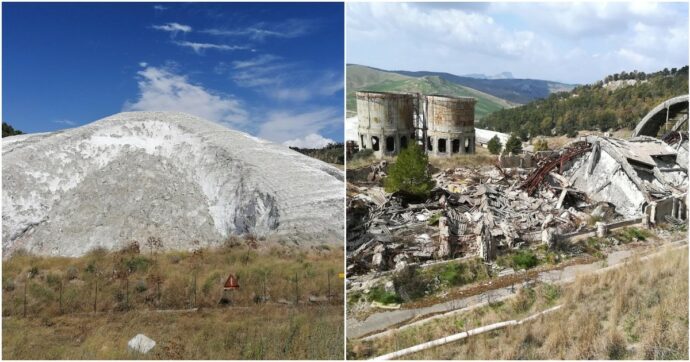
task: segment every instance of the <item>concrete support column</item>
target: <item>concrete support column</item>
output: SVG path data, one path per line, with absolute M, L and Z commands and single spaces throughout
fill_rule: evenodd
M 649 229 L 650 227 L 650 219 L 649 215 L 646 212 L 642 214 L 642 219 L 641 223 L 643 228 L 645 229 Z
M 605 223 L 601 222 L 597 222 L 596 225 L 596 236 L 600 238 L 602 238 L 606 236 L 607 234 L 607 228 Z
M 449 228 L 448 221 L 447 217 L 443 216 L 439 218 L 439 243 L 436 255 L 439 259 L 448 257 L 450 254 L 450 233 Z

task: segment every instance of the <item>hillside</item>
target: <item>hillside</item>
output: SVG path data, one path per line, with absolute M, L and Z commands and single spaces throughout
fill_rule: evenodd
M 384 92 L 416 92 L 424 94 L 441 94 L 453 96 L 468 96 L 478 98 L 475 116 L 479 119 L 495 111 L 515 106 L 515 104 L 489 94 L 467 87 L 452 82 L 438 76 L 412 77 L 358 65 L 348 65 L 347 74 L 347 106 L 348 112 L 354 113 L 356 109 L 355 91 L 364 90 Z
M 638 121 L 655 106 L 665 100 L 688 92 L 688 66 L 679 69 L 671 71 L 667 70 L 647 75 L 643 73 L 624 73 L 607 76 L 605 81 L 600 81 L 592 85 L 579 86 L 569 92 L 556 93 L 543 100 L 537 100 L 520 107 L 498 111 L 483 119 L 480 127 L 502 132 L 517 132 L 524 139 L 538 135 L 557 135 L 572 134 L 579 130 L 607 130 L 611 129 L 634 128 Z
M 230 235 L 248 234 L 305 245 L 324 242 L 337 243 L 343 241 L 343 220 L 342 203 L 343 175 L 337 168 L 289 149 L 187 114 L 171 112 L 127 112 L 114 115 L 81 127 L 50 133 L 20 135 L 2 138 L 2 199 L 3 207 L 2 236 L 4 258 L 21 249 L 41 255 L 79 256 L 94 248 L 117 249 L 131 240 L 161 239 L 165 249 L 189 249 L 196 240 L 203 245 L 215 245 Z

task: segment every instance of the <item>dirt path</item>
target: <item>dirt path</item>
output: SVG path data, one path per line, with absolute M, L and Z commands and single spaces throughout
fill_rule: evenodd
M 515 288 L 509 287 L 497 288 L 480 294 L 436 304 L 431 306 L 418 308 L 376 312 L 362 321 L 351 318 L 347 318 L 347 338 L 359 338 L 386 330 L 397 325 L 401 325 L 408 321 L 431 315 L 444 313 L 485 304 L 490 301 L 497 301 L 509 298 L 527 283 L 516 284 Z M 567 266 L 561 269 L 539 272 L 533 280 L 551 283 L 565 283 L 573 281 L 579 275 L 595 272 L 621 263 L 634 254 L 632 250 L 626 249 L 611 252 L 607 257 L 606 262 L 601 261 L 585 264 Z M 681 244 L 685 241 L 682 240 L 660 246 L 664 249 Z

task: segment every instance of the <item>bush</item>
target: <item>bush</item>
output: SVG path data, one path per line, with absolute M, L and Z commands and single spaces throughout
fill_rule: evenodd
M 126 260 L 125 265 L 130 272 L 138 272 L 136 271 L 146 272 L 152 264 L 152 260 L 142 256 L 138 255 L 133 257 Z
M 366 159 L 372 156 L 373 156 L 373 150 L 369 149 L 364 149 L 355 153 L 351 156 L 351 160 L 355 160 Z
M 545 151 L 549 150 L 549 146 L 547 141 L 544 139 L 540 139 L 542 138 L 535 140 L 533 144 L 533 148 L 534 152 Z
M 371 300 L 376 301 L 380 303 L 387 304 L 393 304 L 402 303 L 402 299 L 398 295 L 394 293 L 386 292 L 382 287 L 376 287 L 371 289 L 368 295 Z
M 500 153 L 503 146 L 499 138 L 495 135 L 493 138 L 491 138 L 487 144 L 488 151 L 492 154 L 497 155 Z
M 515 134 L 511 134 L 510 138 L 507 140 L 503 153 L 506 154 L 519 154 L 523 152 L 522 147 L 522 142 L 519 137 Z
M 518 269 L 529 269 L 534 267 L 538 265 L 538 259 L 536 255 L 532 251 L 528 250 L 520 250 L 512 256 L 512 262 L 513 268 Z
M 66 272 L 66 276 L 68 280 L 73 280 L 77 278 L 79 274 L 79 270 L 74 266 L 73 265 L 68 267 Z
M 403 301 L 410 301 L 424 296 L 427 292 L 431 292 L 433 288 L 431 278 L 421 273 L 419 273 L 417 268 L 412 266 L 408 266 L 403 269 L 394 275 L 393 281 L 396 293 Z
M 428 168 L 428 157 L 416 143 L 412 143 L 400 152 L 395 163 L 390 168 L 389 174 L 384 183 L 386 191 L 392 193 L 399 191 L 412 196 L 421 197 L 426 197 L 435 185 L 434 181 L 431 178 Z

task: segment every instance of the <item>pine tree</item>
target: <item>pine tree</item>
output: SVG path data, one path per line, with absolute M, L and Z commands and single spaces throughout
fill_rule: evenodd
M 389 174 L 384 183 L 386 191 L 391 193 L 400 191 L 407 194 L 418 197 L 423 197 L 427 196 L 435 184 L 430 175 L 428 168 L 428 157 L 416 143 L 412 143 L 400 152 L 395 163 L 390 168 Z
M 503 146 L 500 140 L 496 134 L 493 138 L 491 138 L 487 144 L 488 149 L 490 153 L 495 155 L 499 154 Z
M 514 154 L 518 154 L 522 153 L 522 143 L 520 139 L 517 135 L 513 133 L 507 141 L 504 150 L 504 154 L 508 154 L 510 153 Z

